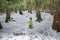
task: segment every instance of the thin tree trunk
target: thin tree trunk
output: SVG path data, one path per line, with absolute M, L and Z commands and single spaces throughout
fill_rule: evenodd
M 23 15 L 22 10 L 19 10 L 19 12 L 22 16 Z
M 32 14 L 31 8 L 30 10 L 29 8 L 28 13 L 31 13 Z
M 37 8 L 36 11 L 36 17 L 37 17 L 36 21 L 40 22 L 42 19 L 41 18 L 41 14 L 39 8 Z
M 17 10 L 15 10 L 15 13 L 17 13 Z
M 6 11 L 6 18 L 5 22 L 11 21 L 10 20 L 10 10 L 8 8 Z
M 28 7 L 28 13 L 31 13 L 32 15 L 32 5 L 31 1 L 33 0 L 30 0 L 28 3 L 27 9 Z
M 31 13 L 32 15 L 32 8 L 31 4 L 29 5 L 28 6 L 28 13 Z

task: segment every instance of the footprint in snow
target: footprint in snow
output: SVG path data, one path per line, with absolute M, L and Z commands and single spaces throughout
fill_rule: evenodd
M 25 33 L 13 33 L 13 35 L 17 36 L 21 35 L 25 35 Z

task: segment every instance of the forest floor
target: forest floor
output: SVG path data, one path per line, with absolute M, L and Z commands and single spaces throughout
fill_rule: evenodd
M 10 20 L 7 24 L 5 21 L 5 16 L 6 18 L 5 14 L 6 15 L 5 13 L 1 15 L 0 16 L 0 21 L 3 27 L 4 28 L 0 30 L 0 40 L 60 40 L 60 33 L 53 30 L 52 29 L 53 17 L 54 16 L 49 13 L 41 12 L 42 21 L 39 23 L 40 22 L 36 22 L 36 16 L 34 11 L 32 11 L 32 14 L 28 13 L 28 11 L 23 11 L 23 15 L 19 14 L 19 12 L 15 13 L 16 12 L 11 12 L 11 22 Z M 28 18 L 32 17 L 33 25 L 33 29 L 29 29 L 29 21 L 30 19 Z

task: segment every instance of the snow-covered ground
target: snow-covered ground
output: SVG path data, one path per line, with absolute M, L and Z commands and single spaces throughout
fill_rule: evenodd
M 60 33 L 55 32 L 57 31 L 52 30 L 53 16 L 51 14 L 43 12 L 41 12 L 41 16 L 43 20 L 39 23 L 40 22 L 36 22 L 36 16 L 34 11 L 31 11 L 34 13 L 31 14 L 27 12 L 29 11 L 23 11 L 23 15 L 20 15 L 18 11 L 18 13 L 11 12 L 11 21 L 7 23 L 3 21 L 5 21 L 5 15 L 7 14 L 4 14 L 0 15 L 0 21 L 3 27 L 4 28 L 0 30 L 0 40 L 60 40 Z M 29 29 L 29 18 L 32 17 L 33 25 L 33 29 Z

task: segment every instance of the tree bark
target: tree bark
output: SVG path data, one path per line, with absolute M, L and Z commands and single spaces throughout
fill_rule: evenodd
M 17 10 L 15 10 L 15 13 L 17 13 Z
M 28 9 L 28 13 L 31 13 L 32 15 L 32 5 L 31 1 L 33 0 L 30 0 L 28 3 L 27 7 Z
M 6 18 L 5 22 L 11 21 L 10 20 L 10 10 L 8 8 L 6 11 Z
M 36 11 L 36 17 L 37 17 L 36 21 L 40 22 L 42 19 L 41 18 L 41 14 L 39 8 L 37 8 Z
M 22 16 L 23 15 L 22 10 L 19 10 L 19 12 Z
M 56 32 L 60 32 L 60 11 L 57 11 L 54 16 L 53 27 L 51 28 L 58 31 Z
M 30 10 L 29 8 L 28 13 L 31 13 L 32 14 L 31 8 Z
M 31 13 L 32 15 L 32 9 L 31 5 L 32 4 L 28 5 L 28 13 Z

